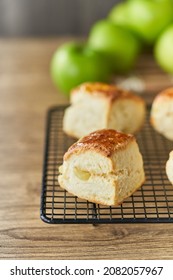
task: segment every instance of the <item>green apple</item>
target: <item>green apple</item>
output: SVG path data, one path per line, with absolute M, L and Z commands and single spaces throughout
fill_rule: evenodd
M 109 19 L 116 24 L 123 26 L 128 27 L 129 23 L 128 24 L 127 9 L 127 3 L 125 2 L 121 2 L 123 3 L 119 3 L 114 6 L 111 10 L 108 16 Z
M 128 2 L 122 2 L 117 4 L 113 7 L 108 15 L 108 19 L 117 25 L 123 26 L 125 28 L 135 35 L 141 43 L 141 48 L 142 46 L 142 42 L 141 38 L 136 31 L 135 32 L 131 26 L 131 23 L 129 22 L 128 15 Z
M 146 44 L 151 45 L 153 44 L 161 33 L 170 23 L 173 19 L 173 1 L 171 0 L 129 0 L 127 3 L 126 12 L 128 23 L 127 25 L 136 33 L 137 33 Z
M 70 42 L 63 45 L 55 51 L 51 61 L 51 76 L 54 83 L 57 88 L 68 95 L 71 89 L 80 84 L 84 82 L 91 81 L 109 82 L 110 72 L 110 63 L 104 55 L 99 52 L 94 50 L 87 46 L 83 44 L 74 42 Z
M 88 41 L 88 45 L 94 49 L 100 51 L 109 57 L 111 62 L 113 71 L 116 73 L 124 73 L 129 71 L 132 67 L 137 57 L 140 48 L 140 44 L 138 39 L 134 35 L 124 28 L 113 23 L 109 20 L 104 19 L 98 22 L 93 26 L 89 35 Z
M 161 67 L 163 69 L 167 72 L 169 73 L 173 73 L 173 24 L 172 24 L 164 31 L 157 41 L 154 50 L 154 54 L 157 62 Z

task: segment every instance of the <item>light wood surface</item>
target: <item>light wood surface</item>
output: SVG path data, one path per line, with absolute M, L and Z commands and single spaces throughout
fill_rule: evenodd
M 115 224 L 94 226 L 90 225 L 49 225 L 42 222 L 39 216 L 41 183 L 42 171 L 45 116 L 48 108 L 53 105 L 68 103 L 68 99 L 59 93 L 52 84 L 49 73 L 49 64 L 52 54 L 58 45 L 67 39 L 54 39 L 0 40 L 0 176 L 1 180 L 0 187 L 0 259 L 7 259 L 130 259 L 173 259 L 173 224 Z M 139 60 L 135 73 L 145 82 L 147 92 L 155 93 L 172 84 L 172 78 L 162 72 L 154 63 L 150 56 L 146 55 Z M 147 93 L 146 98 L 151 101 L 154 95 Z

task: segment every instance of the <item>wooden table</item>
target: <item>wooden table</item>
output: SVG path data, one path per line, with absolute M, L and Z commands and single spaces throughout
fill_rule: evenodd
M 45 117 L 47 109 L 52 105 L 68 103 L 68 99 L 56 91 L 51 81 L 49 73 L 49 64 L 52 54 L 58 45 L 67 40 L 67 39 L 22 39 L 0 40 L 0 166 L 0 195 L 1 199 L 0 206 L 0 259 L 7 259 L 173 259 L 173 224 L 115 224 L 94 226 L 90 225 L 51 225 L 43 223 L 40 219 L 39 214 L 42 170 Z M 144 55 L 138 62 L 134 74 L 143 80 L 147 92 L 146 97 L 150 102 L 153 97 L 152 93 L 156 93 L 160 90 L 172 84 L 172 78 L 162 72 L 155 64 L 150 55 Z

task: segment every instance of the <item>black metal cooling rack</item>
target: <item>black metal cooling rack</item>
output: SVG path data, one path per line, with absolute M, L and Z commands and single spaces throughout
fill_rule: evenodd
M 94 224 L 101 223 L 157 223 L 161 222 L 165 223 L 169 223 L 173 222 L 173 187 L 168 180 L 165 171 L 165 164 L 168 158 L 169 153 L 173 148 L 173 142 L 167 140 L 152 129 L 149 123 L 149 110 L 145 125 L 137 136 L 137 140 L 142 154 L 143 155 L 146 178 L 145 184 L 136 192 L 130 197 L 123 202 L 123 204 L 117 207 L 109 207 L 91 203 L 85 200 L 80 199 L 70 194 L 66 191 L 60 188 L 57 180 L 58 172 L 58 168 L 62 163 L 63 155 L 75 140 L 65 135 L 62 130 L 62 122 L 65 106 L 61 106 L 53 108 L 48 112 L 47 123 L 45 151 L 43 174 L 41 205 L 41 219 L 45 222 L 54 224 L 63 223 L 90 223 Z

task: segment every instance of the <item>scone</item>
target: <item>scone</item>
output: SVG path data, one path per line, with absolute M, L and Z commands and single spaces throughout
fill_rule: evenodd
M 172 140 L 173 140 L 173 88 L 168 88 L 157 95 L 154 100 L 152 105 L 151 112 L 151 118 L 150 116 L 151 123 L 154 129 L 158 132 L 166 137 L 167 139 Z
M 102 129 L 94 132 L 82 138 L 72 145 L 65 154 L 63 164 L 59 169 L 60 173 L 58 180 L 61 187 L 80 198 L 86 199 L 91 202 L 106 205 L 117 205 L 123 202 L 123 200 L 129 196 L 139 188 L 143 183 L 145 179 L 143 164 L 143 160 L 134 136 L 126 134 L 110 129 Z
M 169 155 L 169 158 L 167 162 L 166 163 L 166 173 L 170 182 L 173 184 L 173 151 L 171 151 Z
M 76 138 L 80 138 L 96 130 L 103 129 L 114 129 L 126 133 L 134 133 L 138 131 L 141 127 L 144 121 L 145 117 L 145 104 L 143 99 L 129 92 L 112 85 L 105 84 L 101 83 L 85 83 L 72 91 L 70 96 L 71 106 L 66 109 L 63 121 L 63 129 L 65 133 Z

